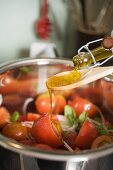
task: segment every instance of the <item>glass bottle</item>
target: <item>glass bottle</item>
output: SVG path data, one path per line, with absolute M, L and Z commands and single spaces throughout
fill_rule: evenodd
M 80 52 L 80 53 L 74 56 L 73 58 L 74 68 L 77 69 L 90 66 L 90 65 L 94 63 L 93 58 L 92 58 L 90 53 L 88 52 Z M 104 47 L 101 46 L 92 50 L 91 51 L 94 57 L 96 62 L 97 62 L 104 59 L 109 58 L 111 55 L 112 57 L 112 51 L 104 48 Z

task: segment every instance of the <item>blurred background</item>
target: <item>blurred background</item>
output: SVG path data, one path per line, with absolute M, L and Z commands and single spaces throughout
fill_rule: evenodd
M 77 50 L 83 45 L 90 41 L 100 38 L 102 38 L 107 35 L 111 35 L 111 31 L 113 30 L 113 0 L 0 0 L 0 64 L 4 62 L 8 62 L 17 59 L 30 57 L 34 58 L 41 57 L 54 57 L 70 59 L 72 60 L 73 56 L 77 54 Z M 3 156 L 0 157 L 2 164 L 6 166 L 6 162 L 7 160 L 8 170 L 10 166 L 12 170 L 11 162 L 14 165 L 15 169 L 18 170 L 19 168 L 18 162 L 16 160 L 16 155 L 10 154 L 12 153 L 7 154 L 7 149 L 5 155 L 4 149 L 0 148 L 0 152 L 3 152 Z M 27 158 L 25 162 L 25 166 L 27 170 L 32 169 L 38 169 L 37 167 L 35 168 L 34 161 Z M 58 168 L 56 169 L 64 169 L 65 164 L 61 164 L 57 162 L 52 162 L 50 169 Z M 108 157 L 111 159 L 105 159 L 108 161 L 102 161 L 101 165 L 102 164 L 106 163 L 107 169 L 111 170 L 108 165 L 112 164 L 113 157 Z M 43 168 L 47 169 L 48 161 L 44 163 L 38 160 L 38 164 Z M 94 164 L 96 165 L 94 161 L 93 168 L 95 168 Z M 104 169 L 106 169 L 103 165 Z
M 0 0 L 0 62 L 8 61 L 20 58 L 29 57 L 34 55 L 33 51 L 38 51 L 43 43 L 43 45 L 46 45 L 49 43 L 53 45 L 57 50 L 57 56 L 61 58 L 68 58 L 72 59 L 73 55 L 77 53 L 78 48 L 85 43 L 89 41 L 94 39 L 101 38 L 106 35 L 110 35 L 113 28 L 113 0 L 94 0 L 96 1 L 90 0 L 56 0 L 58 1 L 52 0 L 47 1 L 41 0 L 18 0 L 20 1 L 14 0 Z M 44 21 L 40 21 L 40 19 L 44 18 Z M 45 31 L 43 30 L 39 31 L 44 27 Z

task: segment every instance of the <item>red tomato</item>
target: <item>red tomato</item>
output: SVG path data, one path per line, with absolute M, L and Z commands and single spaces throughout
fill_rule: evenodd
M 98 112 L 94 104 L 87 100 L 80 97 L 76 97 L 75 99 L 70 102 L 69 103 L 69 104 L 75 111 L 78 117 L 84 110 L 87 111 L 89 117 L 92 117 L 98 114 Z
M 2 75 L 4 76 L 0 77 L 1 83 L 2 81 L 3 86 L 0 87 L 0 92 L 3 94 L 8 94 L 6 95 L 11 94 L 17 93 L 20 94 L 27 96 L 26 95 L 28 96 L 29 95 L 33 96 L 32 95 L 36 94 L 37 80 L 37 78 L 35 78 L 24 80 L 18 80 L 13 78 L 8 75 L 4 75 L 6 76 Z
M 21 141 L 19 142 L 25 145 L 32 146 L 36 144 L 36 142 L 32 141 L 34 140 L 28 139 L 26 140 Z
M 39 117 L 40 119 L 40 115 L 36 113 L 29 113 L 31 112 L 27 113 L 26 118 L 27 121 L 34 121 L 38 119 Z
M 66 105 L 66 100 L 64 96 L 60 95 L 56 95 L 54 99 L 53 113 L 56 114 L 62 114 L 64 110 L 64 106 Z
M 2 127 L 6 124 L 10 122 L 10 114 L 5 107 L 0 107 L 0 129 Z
M 7 105 L 12 107 L 15 106 L 17 107 L 23 104 L 25 100 L 25 98 L 24 97 L 17 94 L 8 94 L 10 95 L 5 95 L 4 98 L 4 103 L 7 107 Z
M 25 140 L 27 137 L 27 127 L 22 125 L 20 122 L 15 122 L 17 123 L 10 123 L 4 126 L 2 132 L 3 135 L 10 138 L 14 139 L 18 141 Z
M 68 131 L 70 132 L 65 132 L 64 135 L 64 141 L 73 149 L 77 148 L 76 147 L 75 142 L 76 136 L 77 138 L 77 133 L 75 132 Z
M 61 127 L 58 121 L 53 120 L 47 113 L 46 115 L 44 115 L 35 121 L 32 128 L 32 134 L 35 139 L 38 143 L 40 143 L 48 145 L 52 147 L 58 147 L 63 145 L 62 143 L 61 136 L 62 132 Z
M 87 100 L 88 100 L 95 104 L 99 106 L 101 105 L 103 101 L 103 97 L 102 84 L 102 80 L 97 80 L 94 84 L 94 82 L 89 84 L 89 85 L 84 86 L 84 88 L 82 87 L 80 87 L 76 89 L 76 92 L 73 96 L 72 94 L 73 100 L 76 96 L 77 95 L 78 95 L 82 97 L 83 98 L 87 98 Z
M 19 117 L 19 119 L 17 121 L 19 122 L 26 121 L 27 118 L 25 117 L 28 116 L 24 114 L 20 114 Z
M 40 94 L 42 95 L 38 96 L 35 102 L 36 107 L 37 111 L 39 114 L 43 114 L 50 113 L 50 106 L 51 108 L 50 103 L 50 98 L 48 93 L 43 93 L 45 94 Z M 60 95 L 57 95 L 53 97 L 52 106 L 53 104 L 53 113 L 56 114 L 62 114 L 64 109 L 64 107 L 66 104 L 66 100 L 64 96 Z
M 45 114 L 50 112 L 50 98 L 48 93 L 44 93 L 44 94 L 39 95 L 36 100 L 35 103 L 37 111 L 39 114 Z
M 98 132 L 94 125 L 88 121 L 85 121 L 82 126 L 79 132 L 77 138 L 76 136 L 75 144 L 80 147 L 84 149 L 85 149 L 89 148 L 92 143 L 97 136 L 98 136 Z
M 1 88 L 4 87 L 9 84 L 13 82 L 14 80 L 12 76 L 10 71 L 9 71 L 5 73 L 0 75 Z
M 32 145 L 32 146 L 38 149 L 45 150 L 53 150 L 53 148 L 48 145 L 44 144 L 36 144 Z
M 44 144 L 38 144 L 32 140 L 29 139 L 21 141 L 22 144 L 33 147 L 38 149 L 45 150 L 53 150 L 53 148 L 48 145 Z

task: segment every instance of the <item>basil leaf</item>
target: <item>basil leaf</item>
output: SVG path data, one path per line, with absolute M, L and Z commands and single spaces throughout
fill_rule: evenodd
M 29 67 L 24 66 L 20 68 L 21 73 L 26 74 L 28 74 L 31 70 L 31 68 Z
M 19 112 L 15 111 L 11 116 L 11 120 L 12 122 L 16 122 L 19 118 L 20 115 Z
M 101 123 L 102 122 L 102 118 L 97 116 L 96 117 L 95 115 L 94 120 Z
M 101 126 L 96 126 L 96 128 L 98 131 L 100 135 L 108 135 L 108 130 L 102 126 L 100 125 Z
M 67 105 L 64 107 L 64 114 L 72 125 L 75 123 L 76 115 L 73 108 L 71 106 Z
M 87 112 L 85 111 L 83 111 L 80 115 L 78 119 L 81 126 L 83 124 L 87 117 Z

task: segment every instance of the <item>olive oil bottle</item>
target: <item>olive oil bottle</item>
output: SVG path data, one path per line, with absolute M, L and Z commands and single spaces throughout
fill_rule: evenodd
M 113 38 L 109 36 L 108 36 L 104 38 L 101 43 L 101 46 L 92 50 L 89 50 L 89 52 L 81 52 L 75 56 L 73 57 L 73 61 L 75 70 L 77 70 L 81 68 L 87 67 L 93 64 L 95 64 L 94 61 L 96 62 L 106 59 L 112 56 L 113 54 Z M 93 58 L 91 55 L 92 52 Z M 93 59 L 94 57 L 94 60 Z
M 74 67 L 75 69 L 79 69 L 81 68 L 91 66 L 89 65 L 93 64 L 93 58 L 92 58 L 90 53 L 88 52 L 80 52 L 80 53 L 74 56 L 73 59 Z M 113 55 L 111 50 L 107 49 L 103 48 L 105 47 L 99 46 L 101 47 L 96 48 L 91 51 L 94 57 L 96 62 L 97 62 L 104 59 L 108 58 L 112 55 Z

